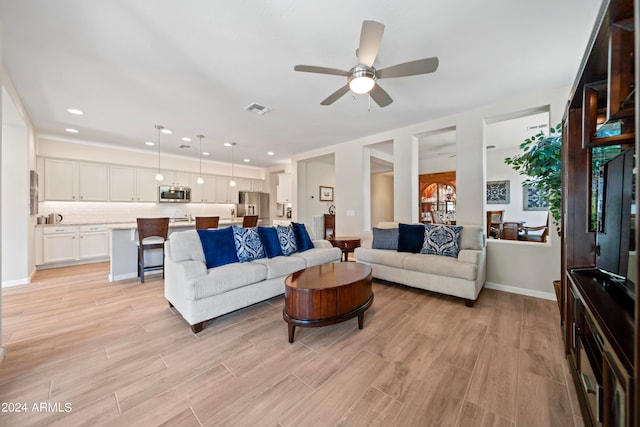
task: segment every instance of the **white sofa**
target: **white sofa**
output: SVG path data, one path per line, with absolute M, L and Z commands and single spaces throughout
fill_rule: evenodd
M 457 258 L 446 256 L 404 252 L 385 249 L 372 249 L 372 232 L 367 232 L 360 248 L 355 249 L 355 257 L 358 262 L 369 264 L 372 268 L 372 276 L 376 278 L 453 296 L 464 298 L 467 306 L 472 307 L 486 281 L 486 242 L 483 228 L 479 226 L 470 226 L 464 225 L 461 233 L 459 246 L 460 250 Z M 378 224 L 383 228 L 399 227 L 397 223 Z
M 271 298 L 284 293 L 284 280 L 290 274 L 308 267 L 341 260 L 342 252 L 325 240 L 313 240 L 314 248 L 287 256 L 279 256 L 272 258 L 264 258 L 242 263 L 238 262 L 213 268 L 207 269 L 201 242 L 196 230 L 188 230 L 183 232 L 172 233 L 165 243 L 165 299 L 186 319 L 194 333 L 200 332 L 206 321 L 222 315 Z

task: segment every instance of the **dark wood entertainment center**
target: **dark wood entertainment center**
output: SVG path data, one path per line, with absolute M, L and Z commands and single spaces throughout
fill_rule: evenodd
M 572 90 L 563 122 L 562 172 L 563 176 L 562 278 L 561 309 L 565 349 L 578 394 L 585 424 L 611 426 L 640 426 L 639 401 L 639 305 L 637 296 L 633 300 L 619 283 L 628 284 L 629 280 L 616 281 L 596 268 L 596 235 L 601 232 L 600 217 L 594 220 L 598 186 L 594 184 L 594 169 L 596 178 L 598 157 L 615 145 L 621 151 L 634 147 L 637 154 L 640 146 L 636 130 L 639 126 L 639 115 L 636 109 L 638 76 L 635 70 L 640 65 L 637 41 L 640 31 L 637 17 L 640 0 L 604 0 L 586 52 Z M 635 247 L 638 237 L 637 216 L 630 213 L 618 231 L 632 237 L 629 271 L 635 283 L 640 266 Z M 634 188 L 640 188 L 639 174 L 634 173 Z

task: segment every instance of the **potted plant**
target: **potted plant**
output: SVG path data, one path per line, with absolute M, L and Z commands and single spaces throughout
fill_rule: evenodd
M 505 163 L 521 174 L 529 177 L 522 183 L 539 190 L 543 199 L 548 203 L 550 213 L 556 224 L 559 233 L 560 232 L 561 214 L 561 156 L 562 134 L 562 125 L 559 124 L 549 129 L 549 135 L 540 132 L 532 137 L 528 138 L 518 147 L 525 152 L 518 155 L 504 159 Z

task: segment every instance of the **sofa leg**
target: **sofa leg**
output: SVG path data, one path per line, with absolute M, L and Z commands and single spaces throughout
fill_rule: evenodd
M 202 331 L 203 330 L 204 322 L 199 322 L 201 323 L 196 323 L 198 324 L 191 325 L 191 328 L 192 332 L 196 334 Z
M 473 307 L 473 306 L 475 302 L 475 300 L 473 300 L 465 299 L 465 305 L 468 307 Z

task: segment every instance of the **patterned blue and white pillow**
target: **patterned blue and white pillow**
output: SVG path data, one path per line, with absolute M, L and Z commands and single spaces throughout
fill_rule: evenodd
M 265 258 L 265 252 L 257 230 L 257 228 L 243 228 L 233 224 L 233 227 L 234 242 L 238 258 L 240 262 L 244 262 L 251 261 L 255 259 Z
M 437 225 L 431 224 L 425 224 L 424 242 L 420 253 L 448 256 L 457 258 L 459 251 L 459 245 L 462 226 Z
M 282 251 L 283 255 L 287 256 L 293 253 L 297 252 L 297 247 L 294 230 L 292 226 L 283 226 L 277 225 L 277 234 L 278 238 Z

